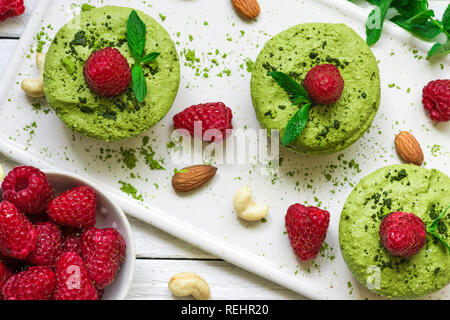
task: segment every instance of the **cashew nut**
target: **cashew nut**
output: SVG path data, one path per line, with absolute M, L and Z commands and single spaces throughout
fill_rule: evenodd
M 39 71 L 39 78 L 33 79 L 26 79 L 21 83 L 21 87 L 27 96 L 35 98 L 44 97 L 44 82 L 43 78 L 44 66 L 46 55 L 42 53 L 37 53 L 36 58 L 36 64 Z
M 0 164 L 0 182 L 2 182 L 5 176 L 4 171 L 2 166 Z
M 234 208 L 237 213 L 239 217 L 247 221 L 258 221 L 262 219 L 267 216 L 269 209 L 268 205 L 260 205 L 255 203 L 251 195 L 251 191 L 248 186 L 244 186 L 236 192 L 234 199 Z
M 190 272 L 183 272 L 175 275 L 171 278 L 168 285 L 170 290 L 174 295 L 178 297 L 193 296 L 197 300 L 210 300 L 210 289 L 208 283 L 201 277 L 194 273 Z

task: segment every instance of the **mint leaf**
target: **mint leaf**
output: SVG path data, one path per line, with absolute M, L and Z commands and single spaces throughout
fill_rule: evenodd
M 312 103 L 306 103 L 290 120 L 286 128 L 283 138 L 283 147 L 295 141 L 305 128 L 308 120 L 309 110 Z
M 147 94 L 147 86 L 143 70 L 140 64 L 135 64 L 135 65 L 132 70 L 132 80 L 133 86 L 132 88 L 136 98 L 138 102 L 143 102 Z
M 446 11 L 444 13 L 442 20 L 442 25 L 445 33 L 446 31 L 447 35 L 448 36 L 449 36 L 450 30 L 450 3 L 447 7 Z
M 391 5 L 393 0 L 381 0 L 377 5 L 375 9 L 370 12 L 366 25 L 366 34 L 367 38 L 366 41 L 369 46 L 374 44 L 380 39 L 384 22 L 386 18 L 387 12 Z
M 443 244 L 447 249 L 450 254 L 450 246 L 440 235 L 435 232 L 428 232 L 431 234 L 441 241 Z
M 403 16 L 397 16 L 391 19 L 391 21 L 414 34 L 419 37 L 429 40 L 431 40 L 442 32 L 441 26 L 433 21 L 429 19 L 434 16 L 434 10 L 425 10 L 415 15 L 408 19 Z
M 133 56 L 137 62 L 140 62 L 144 53 L 146 37 L 146 27 L 144 23 L 140 18 L 134 9 L 130 14 L 127 23 L 127 39 L 129 47 Z
M 429 58 L 433 56 L 441 55 L 450 53 L 450 40 L 447 40 L 447 42 L 443 44 L 437 43 L 434 45 L 432 47 L 428 53 L 427 57 Z
M 145 64 L 146 63 L 148 63 L 155 60 L 155 59 L 161 54 L 157 52 L 154 52 L 150 53 L 146 55 L 142 58 L 141 62 Z
M 296 105 L 300 105 L 304 103 L 310 102 L 309 96 L 306 90 L 298 83 L 288 75 L 281 72 L 273 71 L 268 74 L 277 82 L 279 86 L 285 90 L 289 97 L 292 103 Z
M 450 245 L 436 232 L 434 232 L 438 229 L 439 223 L 447 214 L 450 208 L 450 204 L 441 214 L 441 215 L 430 224 L 429 227 L 427 227 L 426 231 L 434 236 L 441 241 L 448 250 L 449 254 L 450 252 Z

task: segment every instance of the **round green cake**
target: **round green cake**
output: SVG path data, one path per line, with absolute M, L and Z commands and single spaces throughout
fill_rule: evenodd
M 135 63 L 126 40 L 127 21 L 132 9 L 123 7 L 106 6 L 100 8 L 96 8 L 83 12 L 60 29 L 56 35 L 47 53 L 44 71 L 44 88 L 47 101 L 70 129 L 87 136 L 107 141 L 123 139 L 143 133 L 160 121 L 170 109 L 177 94 L 180 80 L 180 65 L 175 46 L 166 30 L 152 18 L 138 10 L 138 15 L 144 22 L 147 28 L 146 45 L 145 52 L 159 52 L 160 56 L 154 61 L 143 66 L 148 92 L 143 102 L 139 103 L 135 98 L 131 87 L 122 95 L 112 98 L 99 97 L 87 87 L 83 74 L 84 63 L 93 52 L 108 47 L 116 48 L 125 56 L 131 67 Z
M 339 101 L 330 106 L 313 105 L 310 110 L 308 123 L 305 129 L 295 142 L 287 146 L 294 151 L 309 154 L 327 154 L 336 152 L 349 146 L 360 138 L 371 125 L 378 109 L 380 102 L 380 82 L 378 65 L 374 56 L 370 49 L 357 33 L 350 28 L 343 24 L 310 23 L 295 26 L 280 33 L 267 42 L 257 59 L 252 73 L 251 86 L 252 101 L 259 121 L 262 127 L 269 130 L 279 130 L 281 139 L 291 117 L 299 110 L 298 106 L 293 105 L 285 91 L 277 85 L 268 72 L 273 71 L 280 71 L 290 75 L 295 80 L 302 83 L 308 71 L 315 66 L 321 64 L 334 64 L 339 70 L 345 82 L 344 90 Z
M 350 195 L 341 214 L 339 232 L 339 239 L 341 251 L 345 261 L 350 270 L 362 284 L 375 292 L 387 297 L 405 298 L 412 297 L 420 297 L 434 292 L 446 286 L 450 281 L 450 254 L 444 244 L 428 233 L 426 245 L 418 254 L 410 258 L 393 257 L 380 243 L 379 232 L 380 223 L 384 216 L 392 212 L 399 211 L 414 213 L 422 219 L 427 227 L 441 214 L 450 203 L 450 178 L 443 173 L 434 169 L 429 170 L 424 168 L 412 165 L 394 165 L 382 168 L 361 180 Z M 437 231 L 444 240 L 450 242 L 450 213 L 442 220 Z

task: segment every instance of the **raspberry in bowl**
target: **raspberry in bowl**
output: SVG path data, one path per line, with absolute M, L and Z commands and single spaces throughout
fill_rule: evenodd
M 26 190 L 26 197 L 7 200 L 3 195 L 3 200 L 0 204 L 0 261 L 7 266 L 7 260 L 12 258 L 20 262 L 24 267 L 17 270 L 10 267 L 9 271 L 15 275 L 4 280 L 3 289 L 0 287 L 5 299 L 34 299 L 69 300 L 125 300 L 133 278 L 135 267 L 135 248 L 129 223 L 123 211 L 98 187 L 84 179 L 70 173 L 59 171 L 47 171 L 43 172 L 36 168 L 28 167 L 19 167 L 31 174 L 38 175 L 41 180 L 50 185 L 54 194 L 46 203 L 42 212 L 25 213 L 17 208 L 14 202 L 22 204 L 28 199 L 34 199 L 38 196 L 32 194 L 34 190 L 42 191 L 38 188 Z M 35 269 L 48 275 L 39 282 L 34 281 L 33 273 Z M 67 284 L 76 270 L 80 270 L 79 282 Z M 11 171 L 6 178 L 6 182 L 17 173 L 17 168 Z M 5 185 L 9 191 L 12 186 L 10 182 L 2 185 L 2 192 Z M 22 289 L 29 285 L 33 288 L 30 292 Z M 24 187 L 22 178 L 20 187 Z

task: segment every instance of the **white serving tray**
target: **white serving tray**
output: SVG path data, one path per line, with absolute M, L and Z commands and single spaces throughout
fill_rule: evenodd
M 421 88 L 432 79 L 449 77 L 449 59 L 443 58 L 431 63 L 417 56 L 425 56 L 430 44 L 419 41 L 403 30 L 390 23 L 386 23 L 381 41 L 373 49 L 380 66 L 382 82 L 382 103 L 372 128 L 353 146 L 337 154 L 326 156 L 302 156 L 281 149 L 283 163 L 277 176 L 263 176 L 256 165 L 219 165 L 218 174 L 206 188 L 186 196 L 176 195 L 170 184 L 173 169 L 181 167 L 171 163 L 166 146 L 172 131 L 172 116 L 192 104 L 211 101 L 222 101 L 234 110 L 234 128 L 259 128 L 250 99 L 250 74 L 245 69 L 245 60 L 249 58 L 254 61 L 265 42 L 276 33 L 296 24 L 310 22 L 327 22 L 344 23 L 353 28 L 362 36 L 368 11 L 343 0 L 259 0 L 263 11 L 256 22 L 246 22 L 236 15 L 229 1 L 199 0 L 195 1 L 155 0 L 148 4 L 138 1 L 90 1 L 95 5 L 121 5 L 143 10 L 162 24 L 177 42 L 178 51 L 194 49 L 202 67 L 210 67 L 217 48 L 220 52 L 219 65 L 208 71 L 209 77 L 195 76 L 195 71 L 185 65 L 185 57 L 181 56 L 182 74 L 180 90 L 171 112 L 147 134 L 157 155 L 165 159 L 166 171 L 150 171 L 140 156 L 137 168 L 130 171 L 114 158 L 107 161 L 98 160 L 100 149 L 116 149 L 141 146 L 142 137 L 111 143 L 100 142 L 74 134 L 66 128 L 53 112 L 36 111 L 31 105 L 37 102 L 26 98 L 19 85 L 23 79 L 37 74 L 33 57 L 27 58 L 35 44 L 33 38 L 43 26 L 51 38 L 61 26 L 81 9 L 72 3 L 82 4 L 86 1 L 56 1 L 40 0 L 21 39 L 0 86 L 0 151 L 16 161 L 49 169 L 67 170 L 81 175 L 102 186 L 128 213 L 223 259 L 311 298 L 336 299 L 378 298 L 355 281 L 346 267 L 339 251 L 338 240 L 338 225 L 341 209 L 352 188 L 362 177 L 385 165 L 400 163 L 393 146 L 394 136 L 399 130 L 410 130 L 419 140 L 424 148 L 426 167 L 439 169 L 449 174 L 450 124 L 436 125 L 429 121 L 421 105 Z M 312 263 L 300 263 L 293 254 L 284 227 L 284 217 L 289 204 L 306 202 L 330 210 L 331 222 L 326 241 L 328 245 L 324 255 Z M 245 223 L 237 219 L 232 207 L 234 192 L 244 184 L 250 185 L 258 202 L 268 202 L 271 208 L 266 223 Z M 119 179 L 131 183 L 145 197 L 143 202 L 134 200 L 120 190 Z M 450 292 L 449 287 L 435 294 L 433 298 L 449 299 Z M 231 70 L 231 76 L 216 77 L 225 69 Z M 140 178 L 130 179 L 130 172 L 139 173 Z M 349 167 L 350 160 L 354 160 L 360 167 Z M 48 109 L 44 101 L 39 101 L 44 109 Z M 166 17 L 164 23 L 159 14 Z

